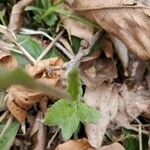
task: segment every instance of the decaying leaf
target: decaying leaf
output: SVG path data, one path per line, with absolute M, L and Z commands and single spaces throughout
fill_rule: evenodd
M 108 32 L 111 33 L 119 39 L 126 45 L 129 50 L 143 59 L 150 59 L 150 27 L 149 29 L 150 23 L 150 19 L 146 13 L 143 11 L 147 10 L 146 11 L 150 9 L 149 6 L 147 6 L 140 2 L 135 0 L 127 0 L 129 1 L 121 0 L 96 0 L 92 2 L 89 0 L 75 0 L 73 4 L 72 5 L 73 9 L 82 15 L 83 15 L 94 20 L 95 21 Z
M 94 148 L 92 148 L 88 142 L 88 140 L 84 138 L 83 139 L 75 140 L 71 140 L 62 144 L 58 145 L 55 150 L 94 150 Z
M 84 39 L 88 39 L 92 38 L 93 34 L 93 28 L 88 26 L 83 23 L 72 19 L 64 16 L 62 15 L 60 15 L 60 17 L 63 23 L 64 27 L 68 32 L 69 35 L 73 35 Z M 69 6 L 62 4 L 64 5 L 61 5 L 62 8 L 68 10 L 72 11 L 71 10 L 69 7 Z
M 26 116 L 27 110 L 31 108 L 34 104 L 40 100 L 45 96 L 43 93 L 32 90 L 18 85 L 14 85 L 9 88 L 8 95 L 7 106 L 10 111 L 14 116 L 17 120 L 21 122 L 24 121 Z M 45 83 L 49 85 L 54 85 L 58 86 L 63 87 L 61 80 L 63 73 L 62 69 L 60 69 L 60 68 L 63 63 L 63 62 L 61 59 L 57 58 L 53 58 L 51 59 L 44 60 L 42 61 L 37 63 L 35 66 L 27 65 L 26 68 L 27 73 L 28 73 L 33 77 L 40 81 Z M 51 98 L 53 97 L 48 97 Z
M 15 32 L 16 32 L 21 28 L 23 21 L 23 16 L 25 7 L 32 4 L 34 1 L 35 0 L 22 0 L 18 2 L 18 3 L 14 5 L 11 13 L 9 25 L 9 29 L 10 29 Z
M 0 67 L 2 67 L 8 69 L 12 69 L 16 67 L 18 66 L 16 65 L 18 65 L 16 60 L 11 54 L 5 53 L 1 51 L 0 52 Z
M 101 78 L 97 78 L 98 76 L 92 74 L 88 71 L 84 70 L 84 74 L 81 66 L 81 77 L 86 86 L 87 86 L 84 97 L 85 103 L 95 108 L 100 111 L 101 115 L 101 118 L 98 124 L 85 124 L 86 132 L 88 139 L 90 144 L 98 150 L 101 146 L 104 134 L 110 123 L 111 122 L 118 126 L 115 127 L 119 127 L 121 126 L 126 128 L 131 129 L 131 127 L 130 122 L 140 115 L 143 111 L 149 112 L 150 100 L 149 102 L 150 96 L 150 95 L 146 95 L 147 91 L 142 87 L 138 86 L 128 88 L 128 86 L 124 84 L 115 84 L 110 82 L 112 78 L 116 78 L 115 70 L 115 66 L 114 68 L 111 62 L 111 61 L 106 61 L 105 63 L 96 63 L 91 67 L 95 67 L 95 71 L 96 73 L 101 75 Z M 91 89 L 92 82 L 95 86 L 95 80 L 96 82 L 101 81 L 96 87 L 92 88 Z M 109 67 L 106 67 L 106 62 L 108 62 L 107 63 Z M 99 71 L 96 69 L 99 68 Z M 106 81 L 108 82 L 103 82 Z
M 86 105 L 87 104 L 94 107 L 95 108 L 100 111 L 101 117 L 101 118 L 98 124 L 87 124 L 85 125 L 86 131 L 88 138 L 90 144 L 97 149 L 101 147 L 102 142 L 105 132 L 110 121 L 112 121 L 115 117 L 117 113 L 118 107 L 118 94 L 116 89 L 113 85 L 104 83 L 100 85 L 94 90 L 91 90 L 87 88 L 84 97 Z

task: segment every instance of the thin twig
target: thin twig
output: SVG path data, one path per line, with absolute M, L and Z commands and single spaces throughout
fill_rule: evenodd
M 48 46 L 43 52 L 37 59 L 37 61 L 38 61 L 42 60 L 49 51 L 54 45 L 60 37 L 61 37 L 65 30 L 62 30 L 56 37 Z
M 0 122 L 2 122 L 6 117 L 9 113 L 9 111 L 5 111 L 0 118 Z
M 29 35 L 40 35 L 38 34 L 43 35 L 49 39 L 49 40 L 54 41 L 54 38 L 53 38 L 46 33 L 42 31 L 35 31 L 30 29 L 22 28 L 20 33 L 22 34 Z M 74 56 L 64 47 L 59 43 L 57 42 L 56 41 L 55 46 L 61 50 L 69 59 L 72 59 Z
M 100 31 L 96 33 L 91 40 L 91 41 L 82 40 L 81 43 L 81 45 L 79 51 L 75 57 L 68 63 L 68 65 L 67 69 L 65 73 L 65 77 L 67 77 L 68 74 L 72 68 L 80 64 L 81 60 L 84 56 L 88 55 L 90 51 L 94 45 L 97 40 L 99 39 L 102 34 L 102 31 Z
M 139 124 L 139 150 L 143 150 L 142 141 L 142 133 L 141 124 Z
M 59 131 L 61 129 L 57 129 L 57 130 L 50 140 L 47 146 L 47 149 L 50 149 L 51 144 L 54 139 Z

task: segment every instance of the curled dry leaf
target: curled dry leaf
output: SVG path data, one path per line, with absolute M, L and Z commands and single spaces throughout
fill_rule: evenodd
M 12 86 L 9 88 L 8 95 L 7 106 L 10 111 L 18 121 L 23 122 L 25 119 L 28 108 L 29 109 L 37 102 L 41 100 L 45 95 L 43 93 L 29 89 L 26 88 L 18 85 L 14 85 L 16 86 Z M 61 81 L 62 75 L 63 77 L 63 72 L 61 68 L 61 66 L 63 63 L 64 62 L 60 59 L 56 57 L 56 58 L 49 59 L 38 62 L 35 66 L 27 65 L 26 68 L 27 73 L 28 73 L 33 77 L 40 81 L 46 83 L 44 84 L 54 85 L 58 86 L 63 87 L 63 85 Z M 51 98 L 52 100 L 52 97 L 48 97 Z
M 0 52 L 0 67 L 2 67 L 8 69 L 12 69 L 16 67 L 18 66 L 16 65 L 18 65 L 16 60 L 11 54 L 5 53 L 1 51 Z
M 138 2 L 135 0 L 127 0 L 129 1 L 121 0 L 96 0 L 91 3 L 91 0 L 75 0 L 73 4 L 72 5 L 73 9 L 82 15 L 83 15 L 95 21 L 108 32 L 111 33 L 119 39 L 126 45 L 129 50 L 143 59 L 150 59 L 150 27 L 149 29 L 150 23 L 150 19 L 145 11 L 149 11 L 150 8 L 142 3 Z
M 93 30 L 94 32 L 93 28 L 88 26 L 83 23 L 72 19 L 64 16 L 63 15 L 59 15 L 63 23 L 64 27 L 68 32 L 69 35 L 73 35 L 84 39 L 88 39 L 87 40 L 92 38 L 93 34 Z M 70 7 L 64 4 L 63 4 L 60 6 L 64 9 L 69 10 L 71 11 Z
M 23 17 L 25 7 L 30 5 L 36 0 L 22 0 L 20 1 L 13 6 L 10 18 L 9 27 L 8 25 L 9 29 L 10 29 L 15 32 L 16 32 L 21 28 L 23 21 L 24 18 Z
M 58 145 L 55 150 L 94 150 L 94 148 L 92 148 L 88 142 L 88 140 L 84 138 L 83 139 L 75 140 L 71 140 L 62 144 Z

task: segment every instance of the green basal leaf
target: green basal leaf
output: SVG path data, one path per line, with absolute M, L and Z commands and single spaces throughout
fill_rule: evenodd
M 80 100 L 82 96 L 82 90 L 81 83 L 79 75 L 77 68 L 73 68 L 69 73 L 68 75 L 67 82 L 67 90 L 69 94 L 70 94 L 73 101 L 80 101 Z
M 84 103 L 75 101 L 70 103 L 69 101 L 61 99 L 57 102 L 50 108 L 49 108 L 47 112 L 44 120 L 45 124 L 50 125 L 48 126 L 58 125 L 59 128 L 61 128 L 62 133 L 64 140 L 69 140 L 69 139 L 72 135 L 72 134 L 76 132 L 78 128 L 80 122 L 87 123 L 96 123 L 99 119 L 100 116 L 98 112 L 93 108 L 89 106 L 86 106 Z M 90 118 L 91 117 L 93 118 Z
M 9 150 L 12 145 L 18 131 L 20 126 L 19 122 L 15 120 L 14 120 L 5 128 L 3 127 L 4 130 L 1 132 L 0 137 L 0 149 L 3 150 Z
M 78 104 L 78 117 L 79 117 L 81 122 L 85 123 L 89 122 L 87 123 L 97 123 L 100 118 L 100 112 L 98 111 L 94 108 L 90 106 L 87 106 L 85 103 L 81 102 L 79 103 Z
M 69 102 L 65 100 L 62 99 L 60 100 L 53 105 L 50 109 L 49 108 L 45 117 L 45 123 L 49 125 L 57 125 L 62 123 L 63 121 L 64 123 L 64 119 L 66 119 L 70 117 L 74 113 L 75 109 L 70 102 Z
M 77 115 L 77 110 L 75 106 L 76 105 L 73 105 L 69 102 L 65 100 L 62 99 L 57 102 L 49 109 L 48 110 L 47 112 L 44 120 L 45 124 L 49 125 L 50 126 L 54 125 L 58 125 L 61 130 L 62 130 L 62 134 L 65 140 L 68 140 L 77 129 L 79 124 L 79 120 L 80 121 Z
M 76 114 L 71 114 L 73 115 L 69 118 L 65 120 L 64 121 L 64 122 L 57 126 L 62 129 L 61 130 L 63 137 L 65 141 L 69 140 L 73 134 L 74 133 L 77 131 L 79 124 L 79 119 Z

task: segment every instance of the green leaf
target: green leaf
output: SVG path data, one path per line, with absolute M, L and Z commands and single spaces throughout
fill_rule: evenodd
M 0 148 L 3 150 L 9 150 L 11 146 L 12 145 L 18 131 L 20 126 L 19 122 L 15 120 L 14 120 L 1 132 L 0 137 Z
M 97 111 L 93 108 L 89 106 L 87 106 L 83 103 L 82 102 L 78 102 L 76 101 L 71 103 L 65 100 L 62 99 L 57 102 L 50 108 L 49 108 L 47 112 L 44 120 L 45 124 L 50 125 L 48 126 L 58 125 L 59 128 L 61 128 L 62 133 L 64 140 L 69 140 L 69 139 L 72 135 L 74 133 L 77 131 L 80 121 L 84 123 L 86 122 L 86 123 L 90 122 L 91 123 L 96 123 L 100 117 L 100 115 L 98 111 Z M 93 118 L 90 118 L 91 117 Z
M 65 121 L 63 120 L 66 119 L 70 117 L 74 112 L 75 111 L 74 107 L 72 107 L 71 103 L 68 102 L 68 101 L 61 99 L 63 100 L 60 100 L 53 105 L 50 109 L 49 108 L 45 117 L 45 123 L 49 125 L 56 125 L 61 123 Z
M 68 140 L 77 129 L 79 124 L 79 120 L 76 111 L 77 113 L 77 111 L 76 107 L 69 102 L 65 100 L 62 99 L 57 102 L 49 109 L 48 110 L 45 117 L 44 121 L 47 125 L 51 126 L 53 125 L 57 125 L 61 128 L 62 132 L 62 134 L 65 140 Z
M 67 82 L 67 90 L 71 96 L 73 101 L 80 101 L 80 100 L 82 96 L 82 90 L 81 83 L 79 75 L 77 68 L 73 68 L 69 73 L 68 75 Z
M 129 130 L 124 128 L 122 129 L 124 137 L 124 141 L 122 142 L 124 142 L 124 146 L 126 150 L 138 150 L 139 148 L 139 140 L 138 136 L 139 137 L 137 133 L 138 132 L 136 132 L 132 130 Z M 148 150 L 148 137 L 143 134 L 142 135 L 142 140 L 143 150 Z
M 61 123 L 59 126 L 60 129 L 61 127 L 62 134 L 65 141 L 69 140 L 71 138 L 72 134 L 76 132 L 78 128 L 79 124 L 79 118 L 78 120 L 77 115 L 73 114 L 75 115 L 73 115 L 69 118 L 64 121 L 66 122 Z
M 81 102 L 79 103 L 78 104 L 78 115 L 80 119 L 81 122 L 86 123 L 84 122 L 93 123 L 97 123 L 97 122 L 100 118 L 100 112 L 98 111 L 94 108 L 90 106 L 87 106 L 85 103 Z

